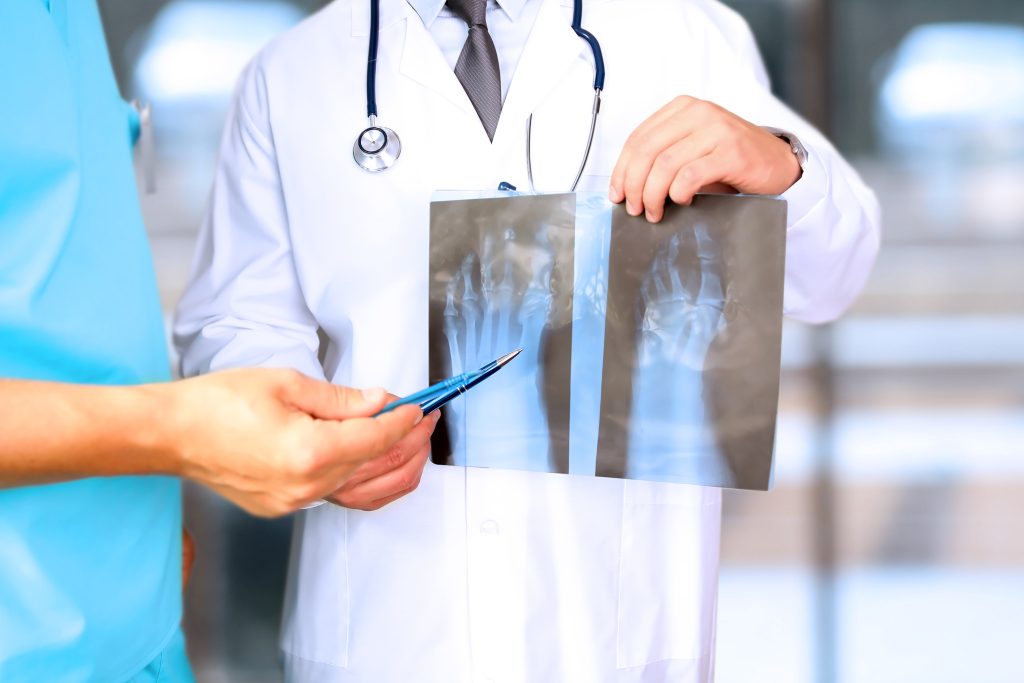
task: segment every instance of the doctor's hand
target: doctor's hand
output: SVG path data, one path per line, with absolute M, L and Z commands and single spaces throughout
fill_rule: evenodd
M 659 222 L 663 216 L 666 198 L 678 204 L 689 204 L 698 191 L 732 191 L 754 194 L 777 195 L 789 189 L 801 177 L 801 168 L 788 143 L 759 127 L 710 102 L 683 96 L 675 99 L 642 123 L 628 138 L 612 174 L 608 198 L 615 203 L 626 202 L 627 212 L 634 217 L 644 213 L 650 222 Z
M 385 452 L 363 463 L 340 489 L 324 499 L 343 507 L 368 511 L 376 510 L 410 493 L 417 488 L 424 468 L 430 455 L 430 439 L 440 417 L 440 410 L 436 410 L 428 415 L 401 440 Z
M 157 436 L 169 456 L 171 473 L 198 481 L 256 516 L 275 516 L 289 513 L 340 489 L 363 464 L 391 451 L 421 423 L 422 415 L 417 406 L 405 406 L 376 418 L 372 417 L 388 400 L 384 390 L 361 391 L 317 381 L 295 371 L 250 369 L 221 372 L 149 388 L 158 398 L 161 431 Z

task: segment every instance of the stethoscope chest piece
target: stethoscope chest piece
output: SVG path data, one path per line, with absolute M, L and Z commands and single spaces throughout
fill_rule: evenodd
M 394 165 L 401 153 L 401 142 L 397 134 L 392 129 L 371 125 L 360 133 L 353 146 L 353 157 L 358 166 L 367 172 L 378 172 L 386 170 Z

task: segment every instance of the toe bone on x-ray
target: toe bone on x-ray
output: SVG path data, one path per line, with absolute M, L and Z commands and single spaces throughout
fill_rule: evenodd
M 657 226 L 631 216 L 596 193 L 511 196 L 501 193 L 454 199 L 439 196 L 431 206 L 430 271 L 430 375 L 432 381 L 474 369 L 519 346 L 525 351 L 501 372 L 448 405 L 432 446 L 435 463 L 604 476 L 765 490 L 770 485 L 778 388 L 785 233 L 785 203 L 771 198 L 712 195 L 699 196 L 690 207 L 672 207 Z

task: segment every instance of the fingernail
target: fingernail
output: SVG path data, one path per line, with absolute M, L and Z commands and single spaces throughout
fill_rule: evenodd
M 421 412 L 417 417 L 414 423 L 414 426 L 417 425 L 423 420 L 424 416 Z
M 622 199 L 618 188 L 614 186 L 610 186 L 609 193 L 608 197 L 611 202 L 615 203 L 619 203 Z
M 646 220 L 651 223 L 656 223 L 657 221 L 655 217 L 652 213 L 646 211 L 645 216 Z
M 627 213 L 632 216 L 638 216 L 641 212 L 640 208 L 636 206 L 631 202 L 627 201 L 626 206 Z
M 370 403 L 377 403 L 381 401 L 385 398 L 386 394 L 385 390 L 381 388 L 370 388 L 361 390 L 364 400 Z

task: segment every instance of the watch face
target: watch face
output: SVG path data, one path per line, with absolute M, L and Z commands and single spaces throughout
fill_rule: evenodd
M 808 158 L 808 154 L 806 149 L 798 139 L 792 138 L 790 141 L 791 148 L 794 154 L 797 158 L 801 169 L 804 169 Z

